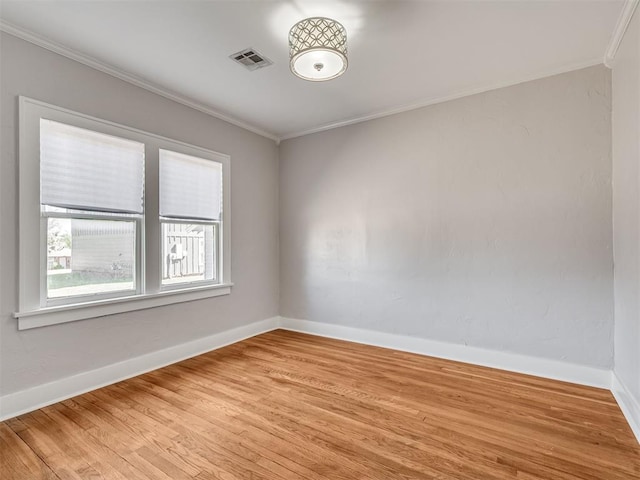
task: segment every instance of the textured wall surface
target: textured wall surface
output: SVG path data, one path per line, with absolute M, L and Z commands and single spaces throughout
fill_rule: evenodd
M 612 76 L 613 92 L 613 203 L 615 278 L 615 372 L 636 399 L 640 403 L 640 243 L 640 9 L 637 9 L 616 57 Z
M 280 216 L 281 312 L 283 316 L 408 335 L 607 368 L 613 365 L 613 293 L 611 210 L 611 106 L 609 70 L 600 66 L 542 79 L 380 119 L 286 141 L 280 146 Z
M 278 255 L 278 150 L 274 142 L 161 97 L 6 34 L 2 34 L 0 49 L 0 91 L 2 140 L 0 186 L 0 328 L 0 394 L 6 394 L 141 355 L 277 315 L 279 294 Z M 152 309 L 24 331 L 17 331 L 17 321 L 10 316 L 17 308 L 18 249 L 17 226 L 17 144 L 18 94 L 231 155 L 232 261 L 232 279 L 235 284 L 231 295 Z

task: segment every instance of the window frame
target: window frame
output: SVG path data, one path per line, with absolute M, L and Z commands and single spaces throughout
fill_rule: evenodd
M 230 185 L 230 159 L 228 155 L 49 104 L 26 97 L 19 96 L 19 150 L 18 154 L 19 176 L 19 311 L 14 313 L 19 330 L 142 309 L 203 298 L 229 294 L 231 290 Z M 145 145 L 144 212 L 136 221 L 136 290 L 123 291 L 116 294 L 98 294 L 85 297 L 65 297 L 70 300 L 47 299 L 47 244 L 46 237 L 48 217 L 67 216 L 74 218 L 84 217 L 82 213 L 44 214 L 40 202 L 40 118 L 47 119 L 106 134 L 141 142 Z M 159 149 L 169 150 L 220 163 L 222 167 L 222 212 L 219 224 L 219 273 L 215 283 L 211 281 L 188 282 L 167 288 L 162 286 L 162 265 L 153 261 L 162 257 L 161 225 L 164 220 L 159 215 Z M 110 216 L 97 215 L 89 217 L 109 220 Z M 117 215 L 110 218 L 116 220 Z

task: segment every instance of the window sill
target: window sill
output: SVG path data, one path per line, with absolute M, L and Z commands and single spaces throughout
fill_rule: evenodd
M 164 291 L 156 294 L 138 295 L 98 301 L 43 308 L 30 311 L 16 312 L 12 315 L 18 320 L 18 329 L 22 330 L 92 318 L 168 305 L 178 303 L 230 294 L 233 283 L 210 285 L 185 289 Z

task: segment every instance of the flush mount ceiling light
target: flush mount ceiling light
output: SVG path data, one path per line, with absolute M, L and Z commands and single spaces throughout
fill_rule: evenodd
M 340 76 L 346 69 L 348 64 L 347 57 L 347 38 L 345 28 L 337 21 L 323 17 L 312 17 L 300 21 L 291 28 L 289 35 L 290 59 L 290 66 L 292 73 L 303 79 L 311 81 L 326 81 Z

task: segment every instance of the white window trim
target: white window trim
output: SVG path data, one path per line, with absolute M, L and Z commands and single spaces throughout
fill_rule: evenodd
M 230 294 L 233 283 L 187 288 L 179 290 L 164 291 L 156 294 L 143 294 L 89 302 L 42 308 L 33 311 L 15 312 L 14 317 L 18 319 L 18 329 L 22 330 L 92 318 L 150 308 Z
M 229 294 L 231 289 L 230 188 L 230 156 L 140 130 L 86 115 L 25 97 L 20 96 L 19 155 L 19 311 L 14 313 L 20 330 L 102 316 Z M 144 244 L 143 253 L 139 259 L 141 273 L 137 281 L 140 287 L 139 294 L 54 306 L 44 306 L 41 299 L 42 277 L 41 267 L 47 260 L 42 258 L 41 233 L 39 143 L 32 140 L 40 135 L 32 130 L 39 124 L 40 118 L 45 118 L 108 134 L 132 139 L 145 144 L 145 209 L 141 239 Z M 166 290 L 161 286 L 161 265 L 153 260 L 160 257 L 161 243 L 158 204 L 158 152 L 161 148 L 215 161 L 222 164 L 223 205 L 220 238 L 222 250 L 219 283 L 198 286 L 185 283 L 184 288 Z

